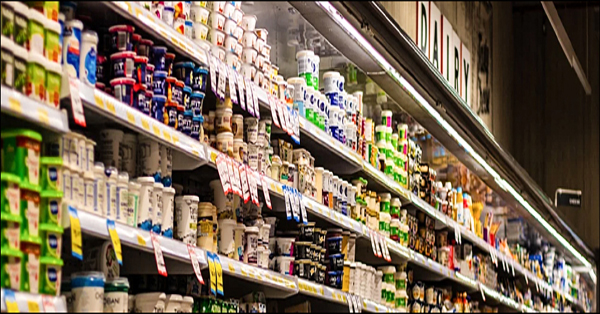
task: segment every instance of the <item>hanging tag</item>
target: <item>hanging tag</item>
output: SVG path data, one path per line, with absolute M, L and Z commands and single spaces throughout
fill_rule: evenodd
M 69 217 L 70 215 L 71 235 L 71 245 L 72 255 L 79 260 L 83 260 L 82 251 L 82 238 L 81 231 L 80 222 L 77 211 L 74 207 L 68 205 Z
M 218 66 L 219 72 L 218 76 L 217 95 L 221 100 L 222 102 L 225 98 L 226 89 L 227 75 L 227 65 L 219 60 L 218 61 Z
M 221 154 L 220 153 L 217 157 L 216 162 L 217 168 L 221 181 L 221 182 L 225 196 L 226 195 L 231 192 L 231 185 L 230 185 L 228 172 L 227 165 L 224 159 L 225 157 Z
M 226 166 L 227 164 L 227 170 L 232 193 L 237 195 L 241 195 L 241 194 L 239 186 L 239 178 L 236 178 L 235 174 L 233 170 L 233 160 L 230 158 L 224 156 L 223 161 L 224 159 Z
M 53 296 L 47 295 L 42 295 L 42 302 L 43 312 L 48 313 L 56 313 L 57 311 L 54 303 L 54 299 Z
M 386 239 L 382 237 L 381 240 L 382 245 L 383 243 L 383 252 L 384 258 L 387 262 L 391 262 L 391 258 L 389 252 L 389 250 Z
M 276 100 L 274 96 L 273 95 L 269 95 L 269 104 L 271 111 L 272 123 L 279 128 L 281 128 L 277 114 Z
M 299 203 L 301 211 L 302 218 L 305 223 L 308 223 L 307 214 L 304 201 L 303 200 L 303 195 L 299 193 L 300 202 Z
M 108 230 L 112 243 L 118 263 L 122 266 L 123 265 L 122 258 L 122 252 L 120 239 L 118 234 L 116 230 L 115 222 L 109 219 L 107 219 L 107 226 Z
M 153 246 L 155 255 L 155 259 L 157 267 L 159 274 L 165 277 L 167 277 L 168 276 L 166 267 L 161 247 L 158 239 L 156 234 L 155 233 L 151 231 L 150 233 L 151 239 Z
M 292 125 L 290 116 L 290 111 L 294 109 L 289 108 L 291 107 L 286 106 L 284 112 L 286 123 L 287 134 L 291 136 L 293 133 Z
M 215 295 L 217 294 L 217 279 L 215 263 L 214 258 L 214 253 L 207 251 L 206 253 L 209 266 L 210 286 L 210 294 Z
M 352 302 L 356 313 L 360 313 L 362 312 L 362 308 L 360 306 L 360 302 L 358 300 L 358 296 L 349 294 L 348 296 L 349 296 Z
M 481 283 L 479 283 L 479 290 L 480 290 L 483 301 L 484 302 L 486 302 L 486 299 L 485 294 L 482 287 Z
M 535 280 L 533 281 L 535 281 L 536 291 L 539 292 L 539 288 L 538 281 L 537 279 Z
M 255 114 L 255 117 L 260 120 L 260 110 L 258 98 L 258 88 L 259 88 L 256 84 L 252 84 L 252 96 Z
M 238 105 L 238 100 L 236 88 L 237 79 L 235 70 L 232 69 L 234 68 L 228 67 L 228 77 L 230 94 L 230 98 L 234 104 Z
M 239 165 L 237 162 L 233 161 L 232 160 L 233 180 L 234 184 L 235 182 L 236 189 L 236 193 L 239 197 L 243 198 L 244 194 L 243 193 L 242 185 L 239 170 Z
M 213 257 L 217 282 L 217 295 L 219 295 L 224 296 L 223 283 L 223 278 L 222 265 L 219 257 L 217 254 L 213 253 Z
M 291 220 L 293 217 L 292 218 L 292 213 L 289 196 L 289 190 L 287 186 L 286 185 L 282 185 L 282 189 L 284 193 L 285 204 L 286 210 L 286 214 L 287 220 Z
M 212 92 L 216 95 L 217 93 L 217 78 L 218 66 L 217 59 L 216 57 L 211 55 L 209 59 L 210 60 L 209 64 L 210 78 L 211 88 Z
M 239 174 L 241 182 L 243 194 L 243 198 L 245 204 L 246 203 L 250 200 L 250 194 L 247 176 L 246 171 L 246 167 L 243 163 L 238 166 L 239 168 Z
M 292 209 L 294 217 L 294 220 L 295 218 L 296 222 L 300 222 L 301 219 L 300 212 L 298 197 L 298 192 L 296 189 L 292 188 L 291 187 L 290 199 L 292 202 Z
M 251 198 L 253 203 L 258 206 L 259 204 L 257 189 L 257 186 L 255 172 L 252 170 L 247 166 L 247 167 L 246 171 L 250 189 Z
M 204 285 L 204 281 L 201 273 L 201 269 L 195 249 L 191 244 L 187 244 L 187 248 L 190 258 L 191 263 L 193 267 L 193 269 L 197 279 L 201 285 Z
M 240 107 L 244 110 L 246 110 L 246 105 L 244 89 L 244 77 L 241 75 L 236 75 L 237 82 L 238 86 L 239 96 L 239 101 Z
M 252 89 L 253 84 L 251 81 L 246 78 L 244 79 L 245 83 L 246 97 L 247 106 L 247 110 L 252 116 L 256 116 L 255 114 L 253 100 L 253 87 Z
M 284 110 L 286 110 L 287 106 L 286 104 L 279 100 L 277 106 L 279 117 L 279 118 L 281 125 L 283 131 L 287 133 L 287 124 L 286 122 Z
M 347 301 L 347 302 L 349 309 L 349 313 L 354 313 L 354 307 L 349 294 L 346 293 L 344 294 Z
M 9 289 L 3 289 L 4 298 L 5 306 L 6 304 L 6 309 L 8 313 L 17 313 L 21 312 L 18 307 L 18 305 L 14 291 Z
M 293 113 L 293 134 L 298 140 L 296 144 L 300 145 L 300 132 L 299 121 L 300 123 L 299 117 L 300 119 L 299 114 L 298 112 L 294 110 Z
M 380 245 L 381 245 L 379 241 L 380 240 L 378 232 L 374 231 L 373 232 L 374 236 L 375 244 L 376 253 L 377 257 L 382 258 L 381 248 Z
M 82 102 L 80 97 L 79 88 L 79 79 L 69 77 L 69 83 L 71 102 L 72 110 L 74 119 L 77 124 L 83 127 L 86 127 L 86 122 Z
M 526 273 L 525 276 L 524 275 L 526 282 L 527 286 L 528 284 L 528 276 Z
M 272 210 L 272 207 L 270 198 L 269 187 L 266 177 L 262 176 L 261 177 L 261 183 L 264 196 L 267 207 Z
M 374 256 L 377 256 L 376 246 L 375 242 L 375 238 L 374 234 L 372 230 L 368 229 L 369 236 L 371 241 L 372 248 Z
M 513 278 L 515 276 L 514 265 L 514 261 L 515 260 L 511 259 L 511 266 L 512 274 Z

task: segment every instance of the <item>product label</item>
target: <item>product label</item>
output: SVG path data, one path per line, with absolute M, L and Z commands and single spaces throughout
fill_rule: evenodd
M 80 48 L 81 30 L 79 29 L 65 26 L 64 31 L 64 38 L 65 46 L 63 50 L 63 54 L 64 61 L 67 67 L 67 72 L 69 76 L 75 78 L 79 78 Z
M 7 86 L 12 87 L 14 83 L 14 71 L 13 67 L 14 61 L 13 55 L 12 53 L 5 50 L 2 50 L 1 58 L 2 60 L 1 68 L 2 70 L 2 84 Z M 1 9 L 4 10 L 4 7 Z
M 27 47 L 28 36 L 27 33 L 27 28 L 28 18 L 20 14 L 20 12 L 15 12 L 14 17 L 14 37 L 13 39 L 16 44 L 23 47 Z
M 28 193 L 27 191 L 23 191 L 21 198 L 26 201 L 27 207 L 25 215 L 28 222 L 28 229 L 29 235 L 35 237 L 39 236 L 39 218 L 40 214 L 39 209 L 39 205 L 40 199 L 38 194 L 32 193 Z
M 84 71 L 84 73 L 82 73 L 82 77 L 85 78 L 90 85 L 95 85 L 96 81 L 96 65 L 97 53 L 95 47 L 92 46 L 85 56 Z

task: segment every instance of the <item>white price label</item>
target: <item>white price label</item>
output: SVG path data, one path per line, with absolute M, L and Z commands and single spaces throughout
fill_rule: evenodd
M 238 100 L 236 88 L 237 79 L 235 70 L 232 69 L 234 68 L 228 67 L 228 78 L 230 94 L 230 97 L 233 103 L 237 105 L 238 104 Z
M 160 244 L 156 234 L 155 233 L 151 231 L 150 233 L 151 237 L 151 242 L 152 242 L 155 255 L 155 259 L 157 267 L 159 274 L 165 277 L 167 277 L 168 276 L 165 262 Z
M 381 242 L 383 246 L 383 254 L 384 258 L 387 262 L 391 262 L 391 258 L 389 252 L 389 250 L 386 239 L 383 236 L 381 239 Z
M 229 181 L 229 174 L 226 161 L 226 157 L 224 157 L 220 152 L 217 157 L 216 162 L 217 168 L 223 189 L 225 195 L 229 194 L 232 190 L 231 185 Z
M 280 123 L 279 125 L 279 120 L 277 116 L 277 106 L 275 97 L 271 95 L 269 95 L 269 103 L 271 111 L 272 120 L 273 124 L 279 128 L 281 128 Z
M 307 214 L 305 204 L 303 199 L 303 195 L 299 193 L 300 204 L 300 208 L 303 221 L 306 223 L 308 223 Z
M 217 82 L 218 62 L 217 64 L 218 59 L 214 56 L 211 55 L 209 59 L 210 60 L 209 65 L 210 77 L 211 89 L 214 94 L 217 94 Z
M 349 294 L 345 293 L 345 298 L 346 298 L 349 309 L 349 313 L 354 313 L 354 308 L 353 303 Z
M 258 97 L 258 91 L 259 87 L 255 84 L 252 84 L 252 101 L 254 106 L 255 116 L 256 118 L 260 119 L 260 111 Z
M 371 242 L 373 252 L 374 256 L 377 256 L 377 253 L 375 240 L 375 236 L 373 231 L 369 229 L 369 235 Z
M 259 204 L 257 189 L 256 176 L 255 172 L 248 167 L 246 170 L 247 175 L 250 189 L 251 198 L 253 203 L 258 206 Z
M 250 200 L 250 193 L 249 188 L 246 171 L 246 166 L 240 163 L 239 168 L 239 175 L 241 182 L 243 194 L 243 198 L 245 204 L 246 203 Z
M 264 196 L 266 204 L 269 209 L 272 209 L 272 207 L 270 198 L 269 187 L 268 183 L 265 177 L 261 175 L 261 183 Z
M 290 197 L 290 192 L 289 188 L 285 185 L 282 186 L 282 187 L 284 194 L 285 203 L 286 209 L 286 214 L 287 220 L 291 220 L 293 217 L 292 218 L 292 213 Z
M 482 285 L 483 284 L 479 283 L 479 290 L 480 290 L 483 301 L 486 302 L 486 299 L 484 291 L 482 287 Z
M 203 285 L 204 281 L 201 273 L 201 269 L 195 249 L 191 244 L 187 244 L 187 247 L 190 258 L 191 264 L 192 262 L 193 269 L 199 283 Z
M 86 127 L 86 122 L 82 103 L 79 92 L 79 81 L 75 78 L 69 78 L 69 84 L 71 100 L 71 103 L 73 114 L 74 119 L 77 124 L 83 127 Z
M 285 108 L 286 110 L 284 111 L 286 122 L 287 133 L 291 136 L 293 133 L 293 125 L 292 123 L 290 111 L 294 109 L 290 109 L 292 108 L 286 106 Z
M 246 110 L 246 105 L 244 89 L 244 77 L 241 75 L 236 75 L 237 82 L 238 86 L 239 96 L 239 101 L 240 107 L 244 110 Z
M 277 106 L 279 117 L 279 119 L 281 123 L 282 130 L 287 133 L 287 125 L 284 112 L 288 106 L 283 103 L 283 102 L 279 100 Z
M 226 99 L 225 98 L 226 88 L 227 76 L 228 72 L 227 71 L 227 65 L 219 60 L 218 62 L 219 72 L 218 77 L 217 96 L 222 100 Z
M 251 115 L 256 117 L 254 109 L 253 98 L 253 90 L 252 85 L 253 87 L 253 82 L 252 82 L 246 78 L 245 79 L 246 101 L 247 103 L 247 110 Z
M 242 195 L 239 178 L 237 163 L 230 158 L 225 158 L 227 161 L 227 165 L 228 171 L 233 193 L 241 197 Z

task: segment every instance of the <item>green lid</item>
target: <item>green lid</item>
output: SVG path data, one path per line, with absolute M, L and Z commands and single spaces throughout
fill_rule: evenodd
M 60 226 L 48 223 L 42 223 L 44 224 L 40 224 L 39 229 L 42 231 L 47 231 L 51 232 L 58 233 L 62 234 L 64 231 L 65 230 L 61 227 Z
M 21 136 L 29 137 L 30 138 L 36 140 L 40 142 L 42 141 L 42 136 L 38 133 L 34 131 L 26 129 L 12 129 L 14 130 L 10 130 L 1 132 L 0 137 L 3 138 L 7 138 Z
M 21 235 L 21 242 L 31 243 L 39 245 L 43 244 L 42 243 L 42 241 L 40 237 L 30 236 L 32 235 L 26 236 Z
M 2 249 L 0 251 L 1 256 L 14 257 L 21 258 L 22 260 L 23 256 L 23 252 L 17 249 L 5 247 L 2 247 Z
M 41 157 L 40 160 L 40 164 L 43 165 L 63 165 L 63 161 L 62 157 Z
M 63 266 L 63 260 L 58 258 L 44 256 L 40 258 L 40 263 L 43 264 L 48 265 Z
M 15 222 L 20 224 L 22 221 L 22 219 L 20 215 L 16 215 L 11 213 L 7 213 L 3 212 L 1 216 L 1 221 L 6 221 Z
M 107 279 L 107 280 L 104 285 L 104 291 L 107 292 L 128 292 L 130 286 L 129 285 L 128 279 L 123 277 L 118 277 L 120 278 Z
M 35 192 L 40 193 L 41 189 L 38 185 L 35 185 L 28 182 L 23 182 L 20 184 L 20 188 L 24 190 L 34 191 Z
M 63 196 L 63 192 L 59 191 L 51 190 L 45 190 L 41 192 L 40 195 L 43 198 L 62 198 Z
M 9 173 L 5 172 L 1 172 L 1 181 L 13 182 L 14 183 L 20 184 L 20 178 L 16 175 Z

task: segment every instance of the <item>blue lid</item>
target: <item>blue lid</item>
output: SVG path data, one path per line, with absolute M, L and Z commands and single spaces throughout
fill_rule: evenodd
M 167 97 L 163 95 L 156 95 L 152 97 L 153 101 L 161 102 L 165 103 L 167 99 Z
M 331 254 L 333 255 L 329 255 L 328 259 L 329 258 L 330 259 L 337 258 L 341 258 L 344 256 L 341 254 Z
M 192 92 L 192 91 L 191 87 L 187 86 L 184 86 L 183 91 L 191 94 Z
M 195 73 L 208 74 L 208 69 L 205 67 L 203 66 L 199 66 L 194 69 L 194 71 Z
M 79 272 L 71 275 L 71 288 L 92 287 L 104 287 L 105 278 L 103 272 Z
M 195 91 L 197 92 L 193 92 L 191 95 L 191 97 L 198 98 L 204 98 L 205 96 L 206 95 L 202 92 L 201 92 Z
M 153 75 L 155 76 L 153 77 L 159 77 L 166 78 L 167 76 L 167 72 L 165 71 L 154 71 Z
M 153 46 L 153 51 L 155 52 L 159 52 L 166 53 L 167 49 L 165 46 Z
M 163 10 L 172 11 L 174 11 L 174 8 L 172 7 L 164 7 Z
M 188 110 L 184 112 L 184 116 L 193 116 L 193 112 L 190 110 Z
M 326 241 L 338 241 L 342 240 L 342 239 L 341 235 L 340 237 L 334 237 L 326 238 Z
M 341 275 L 343 271 L 329 271 L 328 274 L 330 276 L 336 276 Z
M 192 121 L 196 122 L 203 123 L 202 118 L 202 116 L 196 116 L 192 118 Z
M 195 65 L 193 62 L 189 61 L 184 61 L 182 62 L 178 62 L 174 64 L 175 69 L 176 68 L 183 67 L 187 68 L 191 68 L 193 69 Z
M 193 25 L 192 21 L 185 21 L 185 25 L 188 26 L 193 26 Z

